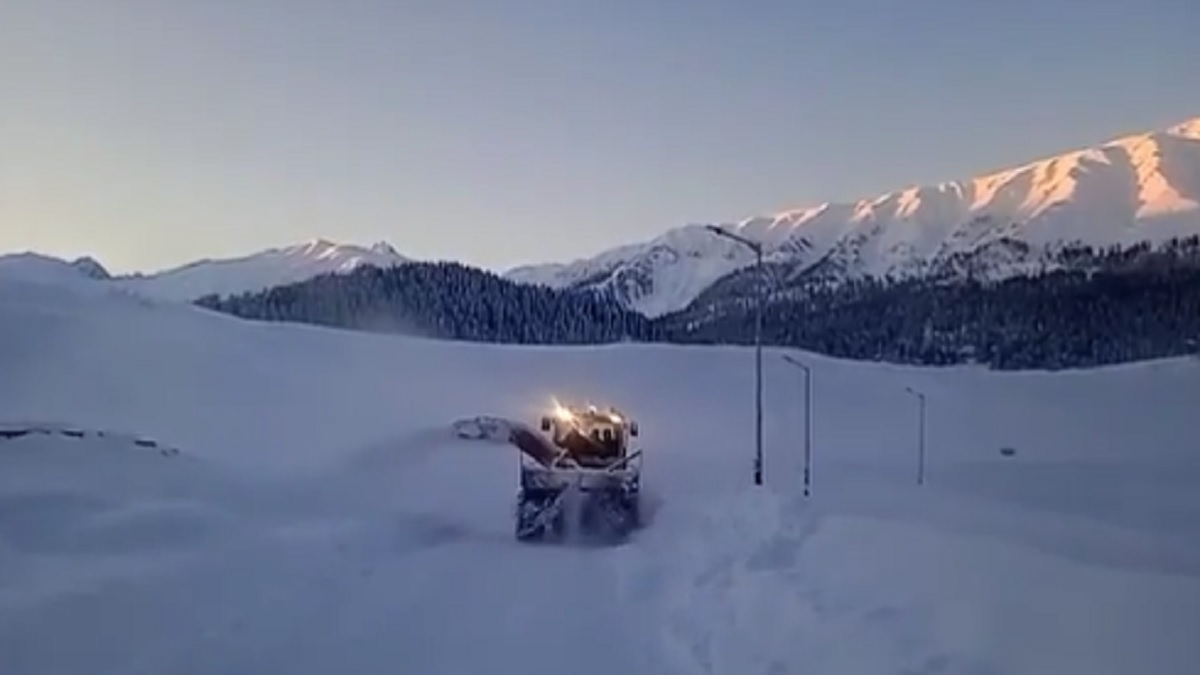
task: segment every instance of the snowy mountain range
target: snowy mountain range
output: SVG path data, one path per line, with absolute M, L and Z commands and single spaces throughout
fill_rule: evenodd
M 207 259 L 155 273 L 113 277 L 95 259 L 83 258 L 70 262 L 34 253 L 21 253 L 0 257 L 0 275 L 32 280 L 70 283 L 81 278 L 103 280 L 113 286 L 147 297 L 175 301 L 191 301 L 210 294 L 225 295 L 257 291 L 306 280 L 322 274 L 350 272 L 364 265 L 386 268 L 411 262 L 387 243 L 381 242 L 366 247 L 317 239 L 294 246 L 273 248 L 241 257 L 220 259 Z
M 653 318 L 683 309 L 710 289 L 723 294 L 721 280 L 735 281 L 756 259 L 748 247 L 711 232 L 713 225 L 761 243 L 776 275 L 793 282 L 816 278 L 834 283 L 860 277 L 965 276 L 1000 278 L 1054 268 L 1056 249 L 1076 243 L 1102 247 L 1161 242 L 1200 233 L 1200 121 L 1199 117 L 1163 130 L 1137 134 L 986 175 L 928 186 L 911 187 L 853 203 L 829 203 L 730 223 L 686 224 L 645 242 L 621 246 L 572 262 L 517 267 L 502 274 L 513 282 L 608 292 L 626 307 Z M 348 272 L 366 264 L 383 268 L 413 262 L 384 242 L 365 247 L 319 239 L 234 258 L 207 259 L 156 273 L 111 278 L 99 263 L 89 258 L 69 262 L 31 254 L 0 256 L 0 272 L 99 279 L 144 296 L 176 301 L 257 291 L 329 273 Z
M 807 274 L 835 281 L 866 276 L 971 275 L 999 278 L 1046 269 L 1057 248 L 1080 242 L 1094 247 L 1125 246 L 1148 240 L 1152 244 L 1200 232 L 1200 117 L 1166 129 L 1133 135 L 986 175 L 928 186 L 911 187 L 853 203 L 831 203 L 716 225 L 762 244 L 767 258 L 793 280 Z M 622 304 L 653 317 L 683 308 L 720 279 L 754 263 L 754 255 L 747 247 L 716 235 L 704 225 L 694 224 L 674 229 L 647 242 L 623 246 L 571 263 L 524 266 L 506 272 L 508 279 L 557 287 L 591 288 L 611 292 Z

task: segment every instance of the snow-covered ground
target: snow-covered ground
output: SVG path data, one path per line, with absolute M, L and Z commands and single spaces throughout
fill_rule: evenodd
M 813 496 L 801 496 L 801 373 L 768 353 L 765 432 L 767 487 L 751 486 L 753 359 L 748 350 L 634 345 L 565 349 L 473 345 L 244 322 L 189 307 L 128 297 L 100 284 L 47 285 L 0 278 L 0 430 L 34 429 L 38 432 L 0 441 L 0 674 L 362 673 L 912 673 L 1196 673 L 1200 664 L 1200 361 L 1178 360 L 1075 373 L 996 374 L 972 369 L 918 369 L 842 362 L 806 355 L 814 372 Z M 508 446 L 456 437 L 453 423 L 479 414 L 533 421 L 555 397 L 613 402 L 640 420 L 652 522 L 629 543 L 611 548 L 520 545 L 511 537 L 517 456 Z M 916 409 L 909 385 L 929 400 L 927 483 L 915 486 Z

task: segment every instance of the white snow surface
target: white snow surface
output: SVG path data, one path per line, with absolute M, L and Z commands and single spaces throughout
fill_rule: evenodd
M 845 362 L 801 354 L 813 367 L 813 494 L 801 495 L 802 408 L 799 372 L 768 350 L 765 417 L 766 487 L 751 485 L 753 353 L 739 348 L 640 346 L 553 348 L 476 345 L 243 321 L 175 303 L 154 303 L 85 286 L 1 278 L 0 294 L 0 672 L 28 674 L 403 673 L 765 673 L 974 673 L 1190 674 L 1200 671 L 1200 489 L 1199 361 L 1181 359 L 1066 373 L 993 373 L 971 368 L 927 369 Z M 640 421 L 650 524 L 626 544 L 609 547 L 523 545 L 512 538 L 517 452 L 497 440 L 508 421 L 532 423 L 554 398 L 616 404 Z M 915 486 L 916 410 L 909 386 L 928 394 L 928 482 Z
M 277 286 L 300 282 L 322 274 L 350 272 L 364 265 L 386 268 L 411 262 L 387 243 L 381 242 L 366 247 L 317 239 L 296 245 L 274 248 L 235 258 L 203 260 L 152 274 L 120 278 L 114 282 L 129 290 L 158 299 L 177 301 L 191 301 L 209 294 L 225 295 L 259 291 Z
M 568 264 L 535 265 L 516 268 L 505 273 L 505 277 L 512 281 L 561 288 L 580 284 L 613 290 L 626 306 L 653 317 L 684 307 L 716 280 L 754 262 L 755 254 L 741 244 L 715 235 L 700 225 L 689 225 L 666 233 L 645 244 L 623 246 L 603 253 L 593 258 Z
M 1200 117 L 1163 130 L 1132 135 L 981 176 L 926 186 L 914 186 L 853 203 L 829 203 L 717 225 L 763 244 L 772 260 L 791 262 L 800 271 L 822 261 L 838 263 L 845 277 L 921 275 L 961 255 L 977 255 L 985 267 L 979 273 L 998 278 L 1047 268 L 1046 253 L 1064 244 L 1081 243 L 1102 247 L 1147 241 L 1156 243 L 1200 233 Z M 653 316 L 681 309 L 722 276 L 754 263 L 754 256 L 746 247 L 723 240 L 701 225 L 686 225 L 644 243 L 626 245 L 571 263 L 522 266 L 505 273 L 511 280 L 560 287 L 582 284 L 614 289 L 627 306 Z M 998 256 L 995 247 L 1005 240 L 1024 242 L 1033 249 L 1027 257 Z M 629 285 L 629 277 L 643 282 Z
M 0 255 L 0 278 L 7 278 L 51 284 L 87 284 L 108 279 L 108 274 L 100 264 L 91 258 L 81 258 L 72 262 L 33 252 L 23 252 L 4 255 Z

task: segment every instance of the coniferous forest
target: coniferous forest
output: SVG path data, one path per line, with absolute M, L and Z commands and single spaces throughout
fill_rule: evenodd
M 582 344 L 624 341 L 649 341 L 657 339 L 653 323 L 642 315 L 624 309 L 602 296 L 512 283 L 496 275 L 456 263 L 413 263 L 387 269 L 364 266 L 350 273 L 322 275 L 300 283 L 276 287 L 262 292 L 222 298 L 210 296 L 197 300 L 197 304 L 245 318 L 306 323 L 352 329 L 399 333 L 457 340 L 529 344 Z
M 764 309 L 764 342 L 847 358 L 930 365 L 976 363 L 999 369 L 1052 369 L 1085 367 L 1200 353 L 1200 236 L 1152 249 L 1145 245 L 1096 251 L 1082 245 L 1062 250 L 1055 271 L 999 280 L 924 278 L 901 280 L 859 279 L 835 285 L 797 283 L 773 291 Z M 584 344 L 626 341 L 720 344 L 752 344 L 755 302 L 743 292 L 724 297 L 707 294 L 684 310 L 651 320 L 595 292 L 515 284 L 494 274 L 455 263 L 412 263 L 384 270 L 370 267 L 240 296 L 201 298 L 199 305 L 249 319 L 299 322 L 361 330 L 392 332 L 469 341 L 534 344 Z

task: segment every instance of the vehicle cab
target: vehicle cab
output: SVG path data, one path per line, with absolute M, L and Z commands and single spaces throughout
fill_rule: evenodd
M 604 466 L 627 455 L 629 439 L 638 435 L 638 424 L 628 419 L 614 408 L 603 410 L 591 405 L 583 407 L 567 407 L 557 406 L 553 414 L 541 418 L 542 431 L 552 432 L 552 440 L 555 445 L 565 450 L 575 461 L 584 466 Z

